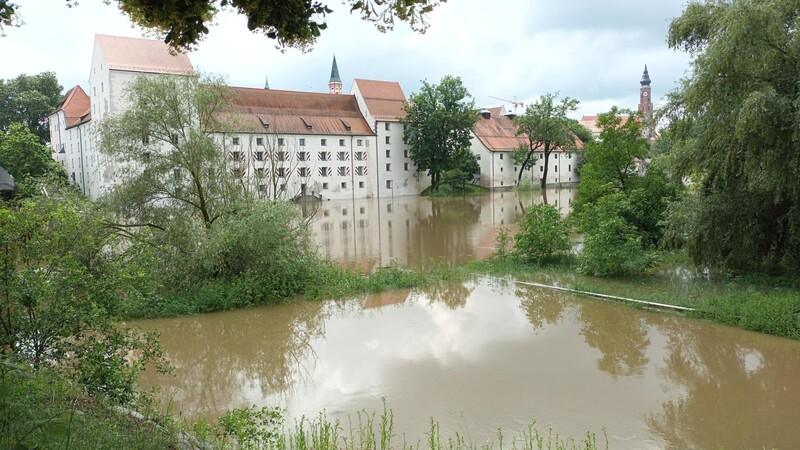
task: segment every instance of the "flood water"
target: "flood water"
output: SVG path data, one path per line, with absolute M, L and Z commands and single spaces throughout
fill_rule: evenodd
M 213 421 L 230 408 L 254 405 L 286 407 L 289 423 L 302 415 L 316 417 L 321 410 L 344 424 L 359 411 L 380 411 L 383 396 L 394 413 L 396 435 L 411 442 L 424 441 L 430 416 L 441 422 L 442 435 L 457 432 L 479 442 L 493 436 L 498 426 L 513 433 L 535 419 L 540 429 L 550 426 L 560 434 L 580 438 L 586 431 L 607 432 L 611 449 L 798 448 L 800 431 L 800 342 L 533 287 L 495 278 L 477 278 L 466 283 L 384 293 L 341 301 L 307 302 L 169 319 L 139 321 L 133 324 L 147 330 L 157 330 L 177 373 L 175 377 L 145 373 L 141 387 L 161 386 L 161 399 L 186 416 L 201 416 Z M 314 226 L 329 233 L 318 237 L 323 252 L 344 263 L 358 263 L 367 269 L 393 261 L 420 266 L 433 256 L 460 262 L 490 253 L 496 228 L 516 221 L 525 206 L 538 199 L 540 194 L 522 198 L 510 192 L 469 198 L 437 200 L 414 198 L 326 202 Z M 567 209 L 571 201 L 565 197 L 558 206 Z

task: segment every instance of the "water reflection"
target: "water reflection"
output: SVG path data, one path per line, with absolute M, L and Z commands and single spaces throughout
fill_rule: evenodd
M 496 232 L 499 227 L 515 224 L 529 205 L 543 202 L 546 194 L 547 201 L 557 206 L 564 216 L 571 212 L 571 204 L 576 192 L 574 188 L 551 189 L 541 192 L 493 192 L 481 195 L 444 198 L 432 198 L 413 196 L 388 198 L 327 201 L 319 204 L 300 204 L 301 212 L 311 220 L 311 227 L 322 254 L 331 259 L 344 263 L 358 265 L 367 271 L 388 265 L 394 261 L 413 267 L 422 267 L 432 260 L 443 259 L 457 264 L 489 256 L 494 250 Z
M 357 410 L 380 410 L 380 398 L 385 396 L 394 412 L 398 436 L 423 437 L 430 415 L 442 421 L 442 432 L 456 431 L 480 441 L 493 434 L 497 426 L 517 430 L 534 417 L 564 434 L 580 437 L 587 430 L 608 430 L 611 449 L 789 447 L 800 441 L 797 425 L 800 419 L 800 343 L 561 293 L 486 278 L 467 283 L 435 286 L 422 290 L 389 292 L 341 302 L 305 303 L 167 320 L 139 322 L 145 328 L 162 330 L 164 343 L 179 373 L 171 380 L 148 375 L 143 385 L 161 384 L 167 401 L 170 388 L 176 389 L 176 408 L 214 418 L 228 408 L 253 404 L 286 406 L 290 419 L 326 410 L 331 418 L 344 420 Z

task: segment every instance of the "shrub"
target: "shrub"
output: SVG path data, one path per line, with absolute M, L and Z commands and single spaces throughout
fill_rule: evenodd
M 524 261 L 541 262 L 562 255 L 570 250 L 570 245 L 567 226 L 561 218 L 558 210 L 555 206 L 543 204 L 535 204 L 528 208 L 519 224 L 520 231 L 515 237 L 515 255 Z
M 583 252 L 578 257 L 578 271 L 585 274 L 600 276 L 613 276 L 641 272 L 652 265 L 656 261 L 643 249 L 641 237 L 636 234 L 636 229 L 617 216 L 606 218 L 600 222 L 599 227 L 588 232 L 585 236 Z

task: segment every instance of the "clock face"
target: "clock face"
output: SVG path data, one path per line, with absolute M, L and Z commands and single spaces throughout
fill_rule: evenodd
M 648 93 L 647 92 L 643 92 L 642 96 L 643 95 L 645 97 L 649 96 L 648 95 Z

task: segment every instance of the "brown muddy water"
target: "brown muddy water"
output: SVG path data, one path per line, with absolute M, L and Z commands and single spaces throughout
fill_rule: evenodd
M 160 398 L 185 416 L 214 420 L 230 408 L 263 405 L 286 407 L 289 423 L 304 415 L 314 417 L 323 411 L 346 426 L 359 410 L 380 411 L 383 396 L 394 413 L 396 434 L 411 442 L 424 441 L 430 417 L 440 420 L 443 435 L 457 432 L 481 443 L 500 427 L 513 433 L 535 419 L 540 429 L 550 426 L 559 433 L 579 438 L 587 431 L 607 434 L 611 449 L 683 449 L 798 448 L 800 437 L 800 342 L 651 311 L 639 310 L 608 302 L 522 285 L 495 278 L 477 278 L 471 281 L 410 291 L 396 291 L 339 301 L 307 302 L 185 317 L 133 322 L 145 330 L 157 330 L 177 373 L 175 377 L 145 373 L 142 388 L 161 387 Z M 392 226 L 383 217 L 387 203 L 362 201 L 365 212 L 380 207 L 381 219 L 362 228 L 387 240 L 385 230 L 409 227 L 401 243 L 372 243 L 361 250 L 331 247 L 330 254 L 344 262 L 383 266 L 394 258 L 408 264 L 425 264 L 415 249 L 437 257 L 470 259 L 480 252 L 489 230 L 516 220 L 520 200 L 512 193 L 496 193 L 458 202 L 451 198 L 437 206 L 428 199 L 402 198 L 392 207 Z M 331 204 L 327 218 L 347 207 Z M 358 225 L 357 215 L 344 219 Z M 436 239 L 425 235 L 435 229 Z M 537 198 L 522 198 L 523 205 Z

